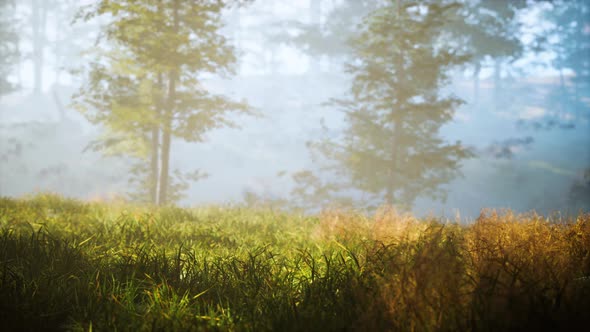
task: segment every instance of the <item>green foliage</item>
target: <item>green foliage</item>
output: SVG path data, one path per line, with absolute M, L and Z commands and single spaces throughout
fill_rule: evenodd
M 88 82 L 79 92 L 77 105 L 87 118 L 96 123 L 103 124 L 115 134 L 94 144 L 94 148 L 139 158 L 139 163 L 150 166 L 135 167 L 138 177 L 134 183 L 140 185 L 138 194 L 149 193 L 143 198 L 153 203 L 165 204 L 180 196 L 178 190 L 186 186 L 184 182 L 171 182 L 169 162 L 172 137 L 191 142 L 203 142 L 207 132 L 217 128 L 237 125 L 229 118 L 228 113 L 249 113 L 250 109 L 245 103 L 234 101 L 224 96 L 211 93 L 203 86 L 204 75 L 214 74 L 224 76 L 233 74 L 236 60 L 233 49 L 219 31 L 222 27 L 221 15 L 223 10 L 233 2 L 221 1 L 201 1 L 197 2 L 144 0 L 140 1 L 101 1 L 80 11 L 79 16 L 87 20 L 97 17 L 106 17 L 108 22 L 103 29 L 101 42 L 106 44 L 87 68 Z M 186 176 L 176 176 L 177 180 Z
M 349 99 L 335 99 L 331 103 L 344 113 L 347 125 L 340 140 L 331 139 L 313 144 L 312 148 L 326 159 L 329 164 L 326 168 L 336 172 L 340 186 L 352 188 L 373 195 L 374 199 L 396 205 L 400 208 L 409 209 L 418 196 L 429 196 L 436 199 L 444 199 L 444 192 L 440 187 L 457 175 L 460 161 L 472 155 L 458 142 L 448 145 L 439 136 L 439 128 L 452 119 L 454 110 L 463 102 L 452 96 L 441 96 L 441 90 L 448 82 L 448 70 L 467 61 L 468 57 L 455 47 L 443 32 L 453 14 L 462 7 L 457 3 L 398 1 L 375 11 L 365 19 L 360 32 L 353 42 L 355 58 L 347 68 L 353 79 Z
M 293 174 L 292 177 L 297 186 L 292 190 L 291 194 L 294 199 L 292 204 L 301 208 L 307 211 L 312 211 L 319 208 L 342 207 L 350 207 L 355 205 L 354 201 L 348 197 L 342 196 L 338 197 L 336 193 L 345 188 L 337 183 L 322 180 L 312 172 L 308 170 L 304 170 Z
M 80 202 L 51 195 L 39 195 L 23 200 L 0 198 L 0 324 L 7 330 L 75 330 L 257 331 L 266 330 L 307 331 L 360 330 L 383 331 L 413 330 L 422 331 L 472 330 L 476 331 L 538 329 L 562 330 L 587 325 L 590 293 L 590 215 L 555 223 L 534 215 L 515 216 L 510 213 L 484 212 L 474 224 L 467 226 L 420 220 L 383 209 L 371 219 L 352 212 L 327 211 L 312 217 L 234 207 L 183 209 L 170 206 L 157 209 L 123 204 L 113 205 Z

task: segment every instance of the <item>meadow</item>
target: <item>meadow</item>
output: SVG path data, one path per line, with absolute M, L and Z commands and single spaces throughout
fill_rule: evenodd
M 533 214 L 516 215 L 508 211 L 484 211 L 473 223 L 463 225 L 434 218 L 422 220 L 384 208 L 370 218 L 352 211 L 329 210 L 313 216 L 248 207 L 158 208 L 137 206 L 124 203 L 87 203 L 45 193 L 26 198 L 0 198 L 0 327 L 6 331 L 428 331 L 578 330 L 590 324 L 590 213 L 568 218 L 547 218 Z

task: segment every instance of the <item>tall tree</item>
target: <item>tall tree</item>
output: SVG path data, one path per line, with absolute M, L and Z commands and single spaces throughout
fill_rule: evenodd
M 326 56 L 331 59 L 340 61 L 344 58 L 347 58 L 351 53 L 349 42 L 356 32 L 357 25 L 361 22 L 362 18 L 375 9 L 385 1 L 381 0 L 368 1 L 364 0 L 344 0 L 339 2 L 334 8 L 329 11 L 322 8 L 326 2 L 318 1 L 310 1 L 309 11 L 310 15 L 310 20 L 306 23 L 298 21 L 294 21 L 284 25 L 286 27 L 297 30 L 297 34 L 293 36 L 283 30 L 274 37 L 274 40 L 288 41 L 306 51 L 315 61 L 322 56 Z M 313 72 L 317 65 L 312 62 L 310 69 Z M 320 19 L 324 16 L 324 20 Z
M 47 47 L 51 57 L 54 59 L 53 66 L 54 76 L 53 85 L 63 84 L 62 77 L 71 69 L 75 67 L 80 58 L 80 54 L 85 47 L 92 44 L 93 40 L 89 37 L 96 33 L 100 27 L 91 25 L 72 25 L 70 24 L 76 13 L 79 9 L 79 1 L 71 0 L 53 0 L 50 2 L 49 17 L 50 29 L 54 31 L 51 39 L 47 40 Z
M 517 17 L 517 12 L 527 6 L 527 0 L 461 0 L 464 5 L 459 14 L 463 18 L 453 22 L 447 26 L 448 30 L 455 34 L 463 45 L 472 55 L 470 62 L 473 66 L 474 102 L 479 103 L 479 81 L 482 68 L 487 61 L 493 61 L 494 71 L 494 87 L 495 99 L 499 98 L 500 78 L 502 63 L 509 60 L 515 60 L 523 53 L 523 45 L 519 37 L 518 30 L 520 26 Z
M 104 27 L 103 39 L 112 47 L 108 52 L 99 53 L 89 69 L 88 83 L 81 89 L 78 100 L 80 106 L 91 120 L 105 124 L 122 134 L 122 142 L 131 137 L 141 137 L 150 142 L 146 159 L 149 169 L 150 202 L 164 205 L 170 201 L 170 190 L 175 186 L 170 181 L 170 156 L 173 136 L 190 142 L 202 142 L 205 138 L 205 133 L 214 128 L 236 125 L 227 116 L 229 112 L 249 113 L 249 108 L 245 103 L 233 101 L 224 96 L 210 93 L 202 84 L 204 74 L 215 74 L 226 76 L 233 73 L 236 60 L 233 49 L 220 32 L 222 25 L 221 17 L 223 10 L 235 2 L 216 0 L 201 1 L 159 0 L 129 0 L 114 2 L 102 0 L 82 13 L 86 19 L 102 16 L 111 16 L 110 22 Z
M 15 86 L 8 78 L 9 74 L 13 71 L 13 66 L 18 60 L 19 53 L 18 50 L 18 35 L 15 28 L 14 19 L 11 19 L 15 16 L 10 13 L 14 10 L 14 2 L 11 0 L 0 0 L 0 96 L 8 93 L 14 90 Z
M 583 209 L 587 211 L 590 209 L 590 167 L 583 170 L 583 174 L 577 179 L 573 182 L 570 188 L 568 200 L 569 205 L 573 210 L 573 212 L 578 212 L 575 210 L 581 210 Z
M 36 96 L 40 95 L 42 90 L 43 80 L 44 54 L 46 42 L 46 34 L 48 6 L 48 1 L 42 0 L 31 0 L 31 16 L 32 36 L 33 52 L 32 56 L 33 60 L 34 76 L 34 87 L 33 91 Z
M 570 117 L 581 126 L 590 118 L 590 105 L 588 101 L 590 97 L 590 2 L 581 0 L 560 0 L 552 2 L 545 12 L 545 18 L 553 24 L 553 28 L 548 32 L 549 48 L 553 49 L 556 54 L 553 64 L 560 72 L 561 89 L 554 91 L 549 98 L 555 108 L 560 109 Z M 573 210 L 590 208 L 590 160 L 584 160 L 585 165 L 580 170 L 580 176 L 571 186 L 569 196 L 569 202 Z M 567 78 L 563 72 L 568 69 L 574 74 Z
M 562 85 L 561 102 L 565 102 L 579 115 L 582 108 L 588 108 L 587 104 L 580 103 L 583 92 L 589 92 L 590 80 L 590 49 L 590 3 L 582 0 L 554 1 L 547 12 L 547 18 L 553 22 L 554 26 L 553 30 L 549 32 L 554 38 L 553 39 L 557 41 L 552 45 L 558 56 L 554 59 L 554 66 L 559 70 L 562 75 Z M 573 87 L 570 92 L 566 87 L 565 80 L 563 76 L 564 69 L 570 69 L 576 74 L 571 80 Z
M 449 43 L 444 32 L 450 17 L 456 17 L 461 4 L 453 2 L 398 0 L 376 10 L 367 17 L 361 27 L 361 31 L 352 42 L 354 57 L 347 69 L 354 79 L 350 90 L 351 98 L 333 100 L 332 104 L 343 112 L 346 120 L 346 127 L 340 141 L 329 140 L 313 144 L 312 148 L 332 162 L 327 168 L 335 171 L 345 179 L 349 187 L 370 194 L 373 198 L 404 209 L 409 209 L 417 197 L 422 196 L 444 199 L 446 193 L 440 188 L 457 174 L 460 161 L 471 155 L 459 142 L 447 144 L 439 136 L 439 128 L 451 119 L 455 109 L 462 101 L 451 96 L 441 96 L 440 89 L 448 83 L 448 71 L 451 67 L 465 63 L 469 59 Z

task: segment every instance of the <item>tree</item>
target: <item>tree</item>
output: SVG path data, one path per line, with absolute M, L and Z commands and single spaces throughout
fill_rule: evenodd
M 590 84 L 590 35 L 590 5 L 587 1 L 577 0 L 573 0 L 567 1 L 561 0 L 553 2 L 547 11 L 546 18 L 553 23 L 553 29 L 547 33 L 550 35 L 545 39 L 556 41 L 550 46 L 556 51 L 557 55 L 553 63 L 556 68 L 560 71 L 561 77 L 561 89 L 559 92 L 559 103 L 568 105 L 568 108 L 575 110 L 576 115 L 581 115 L 579 111 L 583 108 L 587 108 L 589 105 L 580 102 L 583 96 L 583 92 L 587 92 Z M 570 69 L 576 74 L 571 80 L 573 87 L 571 90 L 567 88 L 563 73 L 564 69 Z
M 0 0 L 0 80 L 0 96 L 8 93 L 14 90 L 15 88 L 14 84 L 9 81 L 8 77 L 12 70 L 13 65 L 18 61 L 19 52 L 18 51 L 18 35 L 14 28 L 14 23 L 12 19 L 13 15 L 9 12 L 14 9 L 14 2 L 10 0 Z
M 451 96 L 441 96 L 440 89 L 448 83 L 448 71 L 451 67 L 465 63 L 469 59 L 450 44 L 445 31 L 450 17 L 455 17 L 461 6 L 455 2 L 398 0 L 376 10 L 367 17 L 361 27 L 361 31 L 352 42 L 354 57 L 347 70 L 353 77 L 349 98 L 333 100 L 331 104 L 344 113 L 346 126 L 341 139 L 318 142 L 312 145 L 312 150 L 330 161 L 325 169 L 335 172 L 335 178 L 344 179 L 348 187 L 372 195 L 373 199 L 382 200 L 403 209 L 409 209 L 417 197 L 422 196 L 444 199 L 445 193 L 441 186 L 457 175 L 460 161 L 472 155 L 458 142 L 448 145 L 438 135 L 441 126 L 452 119 L 454 109 L 461 104 L 460 100 Z
M 88 37 L 91 36 L 99 30 L 98 24 L 94 25 L 74 25 L 70 24 L 77 11 L 79 10 L 79 1 L 71 0 L 52 0 L 49 11 L 51 27 L 55 32 L 51 39 L 47 40 L 47 45 L 54 60 L 53 64 L 54 76 L 54 85 L 62 84 L 62 77 L 72 69 L 76 67 L 80 58 L 80 54 L 88 45 L 92 45 L 93 40 Z
M 98 26 L 80 25 L 74 26 L 70 24 L 72 19 L 80 6 L 80 1 L 70 0 L 28 0 L 17 2 L 18 10 L 23 16 L 22 20 L 27 23 L 18 28 L 21 38 L 32 48 L 25 55 L 32 63 L 33 96 L 39 97 L 48 79 L 46 75 L 48 67 L 52 67 L 54 74 L 53 85 L 59 85 L 61 77 L 77 60 L 85 44 L 92 43 L 89 39 L 97 30 Z
M 458 40 L 472 56 L 470 62 L 473 66 L 474 98 L 476 104 L 479 100 L 479 79 L 482 67 L 486 61 L 494 60 L 494 81 L 495 101 L 499 96 L 500 73 L 502 61 L 511 59 L 516 60 L 523 52 L 523 44 L 519 37 L 518 30 L 520 26 L 516 19 L 518 11 L 527 6 L 527 1 L 521 0 L 479 0 L 475 1 L 463 0 L 464 5 L 459 13 L 462 19 L 456 20 L 447 25 L 447 29 L 456 36 Z
M 570 188 L 569 195 L 568 199 L 570 207 L 574 209 L 583 209 L 587 210 L 590 209 L 590 166 L 583 171 L 583 175 L 579 178 L 575 180 L 572 184 Z
M 172 136 L 191 142 L 203 142 L 205 133 L 215 128 L 236 125 L 227 116 L 229 112 L 249 113 L 250 109 L 245 103 L 233 101 L 224 96 L 210 93 L 202 84 L 205 74 L 217 74 L 225 76 L 233 73 L 236 60 L 233 49 L 219 32 L 222 27 L 221 13 L 234 2 L 217 0 L 199 1 L 161 0 L 129 0 L 114 2 L 102 0 L 95 5 L 85 8 L 80 15 L 87 20 L 100 16 L 111 17 L 109 23 L 104 27 L 102 38 L 110 44 L 111 49 L 96 54 L 95 60 L 88 69 L 88 83 L 79 91 L 78 105 L 92 122 L 105 124 L 121 137 L 104 140 L 95 145 L 98 149 L 121 143 L 136 144 L 134 148 L 123 150 L 124 155 L 142 150 L 138 146 L 143 147 L 143 154 L 136 155 L 149 166 L 148 180 L 142 182 L 149 187 L 151 203 L 166 204 L 171 200 L 170 190 L 178 186 L 170 181 L 170 156 Z
M 571 114 L 574 122 L 579 122 L 582 127 L 585 119 L 590 118 L 588 111 L 590 107 L 588 100 L 590 94 L 590 3 L 582 0 L 560 0 L 552 2 L 546 11 L 546 19 L 553 23 L 553 28 L 549 31 L 546 39 L 553 42 L 548 42 L 557 55 L 552 64 L 560 71 L 560 78 L 561 88 L 548 96 L 555 107 Z M 583 173 L 571 186 L 569 196 L 569 203 L 573 209 L 589 209 L 590 195 L 590 167 L 587 162 L 579 172 Z M 566 79 L 564 72 L 567 68 L 575 74 Z
M 283 29 L 273 36 L 272 40 L 284 42 L 286 40 L 291 43 L 304 50 L 312 57 L 312 64 L 309 69 L 312 73 L 318 70 L 318 64 L 317 57 L 326 56 L 334 60 L 340 60 L 349 56 L 351 52 L 349 41 L 356 31 L 357 26 L 365 15 L 376 9 L 384 1 L 380 0 L 367 1 L 365 0 L 344 0 L 339 2 L 335 8 L 324 14 L 325 20 L 321 20 L 323 11 L 322 6 L 325 2 L 318 0 L 310 1 L 309 11 L 310 15 L 310 19 L 308 23 L 297 21 L 290 22 L 283 24 L 283 28 L 288 28 L 297 30 L 297 34 L 291 35 L 284 29 Z
M 38 96 L 41 94 L 43 79 L 44 52 L 46 41 L 46 35 L 45 35 L 47 19 L 48 7 L 47 1 L 39 0 L 31 0 L 31 8 L 32 12 L 31 17 L 32 34 L 33 52 L 34 74 L 34 94 Z

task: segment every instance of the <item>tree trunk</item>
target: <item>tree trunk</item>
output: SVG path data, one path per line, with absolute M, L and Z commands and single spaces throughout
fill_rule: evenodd
M 391 158 L 392 158 L 390 167 L 388 171 L 388 184 L 385 197 L 386 203 L 393 206 L 396 200 L 395 197 L 396 175 L 398 149 L 397 148 L 397 127 L 395 122 L 393 122 L 392 127 L 393 133 L 391 141 Z M 394 117 L 393 110 L 392 112 L 392 120 Z
M 171 141 L 171 134 L 170 130 L 171 128 L 170 113 L 168 110 L 166 116 L 166 123 L 163 132 L 162 146 L 161 161 L 160 185 L 158 204 L 163 205 L 167 204 L 168 195 L 169 177 L 169 164 Z
M 55 74 L 54 81 L 55 86 L 59 85 L 61 76 L 61 72 L 62 70 L 61 65 L 62 57 L 60 53 L 61 49 L 60 47 L 62 42 L 61 37 L 61 33 L 64 28 L 63 23 L 65 19 L 64 15 L 61 12 L 61 10 L 57 10 L 55 14 L 55 23 L 54 27 L 55 31 L 55 39 L 53 43 L 53 54 L 55 59 L 54 76 Z
M 151 141 L 151 155 L 150 178 L 150 200 L 152 205 L 158 205 L 158 201 L 159 159 L 160 137 L 161 113 L 161 109 L 163 105 L 161 98 L 163 87 L 163 81 L 162 74 L 158 72 L 157 90 L 155 104 L 156 106 L 154 123 L 152 124 Z
M 159 205 L 164 205 L 168 203 L 169 171 L 169 165 L 171 141 L 172 119 L 175 110 L 176 94 L 177 73 L 174 69 L 169 71 L 168 102 L 167 108 L 165 112 L 163 121 L 164 121 L 162 133 L 161 169 L 160 178 L 159 201 Z M 178 0 L 174 0 L 173 21 L 175 31 L 178 31 L 178 10 L 179 4 Z
M 581 1 L 574 2 L 575 14 L 575 22 L 577 22 L 577 26 L 574 35 L 574 54 L 580 54 L 580 44 L 579 39 L 583 38 L 582 31 L 585 21 L 582 15 L 583 13 L 583 2 Z M 578 60 L 574 62 L 576 68 L 571 68 L 575 71 L 575 75 L 573 79 L 574 101 L 573 109 L 575 118 L 579 116 L 580 112 L 579 107 L 579 101 L 580 97 L 579 88 L 579 79 L 582 75 L 584 69 L 582 60 Z
M 566 114 L 567 108 L 562 101 L 566 100 L 567 94 L 566 96 L 566 91 L 565 80 L 563 72 L 563 69 L 560 65 L 559 70 L 560 92 L 559 96 L 560 102 L 557 104 L 559 104 L 559 108 L 560 116 L 562 116 Z
M 45 33 L 45 28 L 47 9 L 45 1 L 40 2 L 39 0 L 32 0 L 31 7 L 32 5 L 32 15 L 31 20 L 33 31 L 33 52 L 34 74 L 34 94 L 38 96 L 42 93 L 43 79 L 43 57 Z
M 267 46 L 267 50 L 265 53 L 265 67 L 268 71 L 268 75 L 273 76 L 271 79 L 274 79 L 278 72 L 279 66 L 278 48 L 276 43 L 268 43 Z M 270 7 L 271 15 L 275 16 L 277 5 L 278 7 L 277 1 L 271 1 L 273 2 L 268 2 Z
M 494 100 L 493 103 L 495 112 L 499 110 L 501 104 L 500 100 L 501 96 L 501 88 L 502 90 L 501 83 L 501 59 L 497 58 L 496 58 L 494 62 L 494 85 L 493 96 Z
M 161 156 L 161 168 L 158 205 L 163 205 L 167 204 L 168 197 L 169 177 L 169 165 L 171 141 L 172 119 L 174 112 L 174 107 L 176 99 L 176 73 L 173 69 L 169 74 L 168 106 L 163 117 L 162 139 Z
M 318 31 L 321 31 L 321 18 L 322 0 L 314 0 L 310 2 L 309 8 L 310 12 L 310 20 L 312 25 L 318 29 Z M 311 56 L 310 61 L 309 72 L 313 75 L 317 75 L 321 70 L 320 60 L 321 56 Z
M 158 179 L 159 147 L 159 140 L 160 134 L 158 125 L 154 125 L 152 129 L 151 138 L 151 155 L 150 178 L 150 202 L 154 205 L 158 205 Z
M 481 65 L 479 61 L 475 64 L 473 78 L 474 87 L 473 94 L 473 103 L 476 107 L 479 103 L 479 98 L 480 84 L 479 77 L 481 70 Z
M 235 6 L 232 13 L 231 18 L 231 22 L 232 34 L 234 41 L 235 47 L 238 52 L 242 52 L 242 40 L 241 17 L 241 6 Z M 241 68 L 242 62 L 239 56 L 236 60 L 237 73 L 241 73 Z
M 395 111 L 400 112 L 400 95 L 396 90 L 396 103 L 391 112 L 392 131 L 391 148 L 391 158 L 392 158 L 390 167 L 388 171 L 388 184 L 386 192 L 386 202 L 393 206 L 396 202 L 395 191 L 395 187 L 397 184 L 397 170 L 399 149 L 398 147 L 400 123 L 395 122 L 400 120 L 396 118 Z M 401 47 L 399 47 L 399 52 L 394 60 L 398 85 L 404 78 L 403 57 L 404 55 Z M 396 20 L 401 20 L 401 9 L 400 0 L 396 0 L 397 12 Z M 397 42 L 401 44 L 401 41 Z
M 31 6 L 32 12 L 31 20 L 33 33 L 33 52 L 34 74 L 34 84 L 33 93 L 37 96 L 41 94 L 41 88 L 42 72 L 41 68 L 42 56 L 42 52 L 40 38 L 40 10 L 38 0 L 32 0 Z

